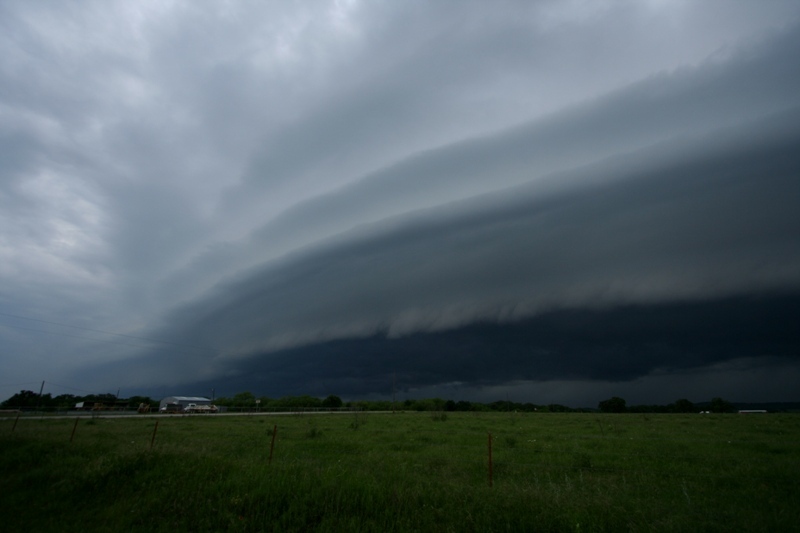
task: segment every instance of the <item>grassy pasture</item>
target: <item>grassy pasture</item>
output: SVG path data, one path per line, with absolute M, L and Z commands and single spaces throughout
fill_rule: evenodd
M 208 416 L 108 419 L 73 419 L 20 419 L 12 433 L 13 419 L 0 421 L 0 515 L 6 531 L 453 531 L 800 531 L 800 415 L 662 415 L 446 413 L 416 413 L 217 417 Z M 492 435 L 492 487 L 489 483 L 488 433 Z M 274 425 L 277 429 L 272 464 L 268 464 Z M 152 451 L 151 444 L 156 420 L 159 424 Z

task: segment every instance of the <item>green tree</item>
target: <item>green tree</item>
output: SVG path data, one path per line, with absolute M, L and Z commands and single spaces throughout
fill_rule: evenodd
M 322 401 L 322 407 L 329 408 L 338 408 L 342 407 L 343 403 L 342 399 L 335 395 L 330 395 Z
M 71 394 L 61 394 L 53 398 L 53 404 L 57 407 L 61 409 L 68 409 L 74 407 L 75 403 L 80 402 L 79 397 Z
M 626 401 L 619 397 L 614 396 L 610 399 L 599 402 L 598 406 L 601 411 L 609 413 L 621 413 L 626 411 Z
M 152 408 L 157 408 L 159 403 L 158 401 L 154 401 L 148 396 L 143 396 L 135 395 L 128 398 L 127 402 L 129 407 L 138 408 L 140 404 L 148 405 Z
M 445 409 L 446 401 L 440 398 L 426 398 L 428 399 L 406 400 L 405 404 L 406 409 L 418 411 L 442 411 Z
M 254 394 L 248 391 L 237 393 L 232 399 L 232 404 L 239 407 L 251 407 L 255 406 L 255 398 Z
M 505 412 L 509 412 L 515 410 L 513 402 L 506 400 L 498 400 L 488 404 L 491 409 L 495 411 Z
M 317 408 L 322 407 L 322 401 L 318 398 L 307 395 L 300 396 L 285 396 L 275 400 L 270 403 L 270 408 L 291 410 L 296 409 Z
M 29 390 L 23 390 L 15 394 L 0 404 L 3 407 L 36 407 L 39 402 L 39 394 Z
M 716 397 L 711 400 L 711 404 L 710 409 L 713 413 L 728 413 L 735 412 L 735 407 L 729 402 L 719 397 Z
M 471 402 L 463 400 L 459 400 L 456 404 L 456 410 L 459 411 L 470 411 L 474 408 Z
M 694 403 L 686 399 L 678 399 L 673 405 L 673 411 L 677 413 L 696 413 L 698 410 L 694 404 Z
M 389 411 L 393 410 L 393 403 L 389 400 L 383 400 L 381 401 L 376 401 L 366 402 L 367 406 L 368 404 L 367 410 L 376 411 Z
M 216 398 L 214 403 L 219 406 L 232 406 L 233 404 L 232 400 L 226 397 L 221 396 Z
M 271 405 L 274 400 L 271 398 L 266 396 L 262 396 L 257 398 L 260 402 L 260 404 L 258 404 L 261 409 L 266 409 L 268 406 L 271 410 L 273 406 Z

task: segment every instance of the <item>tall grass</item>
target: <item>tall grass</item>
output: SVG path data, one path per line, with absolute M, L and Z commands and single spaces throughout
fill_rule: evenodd
M 0 515 L 7 530 L 60 531 L 530 531 L 792 531 L 800 524 L 798 468 L 800 464 L 800 417 L 793 415 L 637 415 L 449 413 L 445 419 L 422 413 L 351 415 L 330 415 L 161 418 L 152 452 L 150 446 L 156 418 L 98 419 L 92 424 L 81 421 L 70 444 L 74 420 L 21 420 L 12 433 L 12 421 L 0 421 L 0 466 Z M 488 487 L 487 433 L 493 436 L 493 487 Z M 267 464 L 274 426 L 277 430 L 272 465 Z

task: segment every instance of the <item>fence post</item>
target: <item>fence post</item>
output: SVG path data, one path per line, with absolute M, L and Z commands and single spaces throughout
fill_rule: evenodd
M 274 445 L 276 437 L 277 431 L 277 425 L 274 425 L 272 437 L 271 441 L 270 452 L 269 456 L 268 465 L 271 465 L 271 463 L 273 455 Z
M 151 440 L 150 450 L 152 450 L 154 443 L 158 427 L 159 421 L 160 420 L 156 420 L 156 421 L 153 433 Z
M 70 443 L 74 442 L 73 441 L 77 426 L 78 425 L 79 417 L 76 417 L 75 421 L 71 435 L 70 439 Z
M 489 487 L 493 487 L 493 473 L 492 450 L 492 436 L 490 432 L 488 435 L 488 479 Z
M 21 411 L 18 413 L 11 430 L 12 434 L 14 432 L 21 414 Z

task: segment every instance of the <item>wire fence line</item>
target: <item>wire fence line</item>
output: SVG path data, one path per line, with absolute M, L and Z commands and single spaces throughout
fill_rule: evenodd
M 283 420 L 269 417 L 245 418 L 245 423 L 231 421 L 225 432 L 225 439 L 251 442 L 262 448 L 269 448 L 269 463 L 334 465 L 338 468 L 358 467 L 369 456 L 381 456 L 414 467 L 433 471 L 467 469 L 474 472 L 488 470 L 490 478 L 503 476 L 512 469 L 516 475 L 543 476 L 563 475 L 659 478 L 666 479 L 702 479 L 724 482 L 739 479 L 744 468 L 752 481 L 798 488 L 800 483 L 795 474 L 800 468 L 800 443 L 789 435 L 766 434 L 762 437 L 733 439 L 727 433 L 716 437 L 688 434 L 680 436 L 627 435 L 625 429 L 618 427 L 616 433 L 599 435 L 592 422 L 579 432 L 563 435 L 516 427 L 511 419 L 494 420 L 496 428 L 484 418 L 477 418 L 474 428 L 449 428 L 446 421 L 430 427 L 380 428 L 369 432 L 368 443 L 363 446 L 353 442 L 353 437 L 373 414 L 355 411 L 347 413 L 354 418 L 323 424 L 323 418 L 294 413 L 294 418 L 306 420 L 305 424 L 284 424 Z M 146 424 L 130 425 L 117 434 L 105 435 L 105 439 L 118 439 L 120 445 L 137 442 L 149 451 L 169 448 L 186 440 L 184 423 L 215 415 L 159 415 L 154 418 L 125 417 L 124 421 L 147 420 Z M 6 436 L 47 439 L 80 444 L 84 433 L 94 433 L 95 420 L 72 416 L 68 418 L 26 417 L 19 414 L 6 420 Z M 200 426 L 193 427 L 191 438 L 201 442 L 211 436 Z M 746 455 L 747 465 L 740 463 L 750 449 L 761 453 Z M 35 422 L 54 422 L 44 426 Z M 88 423 L 94 424 L 88 428 L 79 427 Z M 111 418 L 102 424 L 116 422 Z

